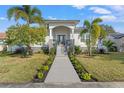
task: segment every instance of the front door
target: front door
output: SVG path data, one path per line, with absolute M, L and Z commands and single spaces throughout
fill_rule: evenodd
M 57 38 L 58 44 L 65 44 L 65 35 L 58 35 Z

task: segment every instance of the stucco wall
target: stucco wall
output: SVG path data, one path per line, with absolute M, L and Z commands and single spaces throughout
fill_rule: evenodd
M 80 38 L 79 33 L 75 32 L 77 33 L 74 33 L 74 35 L 75 43 L 74 41 L 75 45 L 82 47 L 87 47 L 85 43 L 86 42 L 81 42 L 81 36 Z

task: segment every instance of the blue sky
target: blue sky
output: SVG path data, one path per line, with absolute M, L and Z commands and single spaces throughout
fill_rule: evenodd
M 42 14 L 43 18 L 48 19 L 55 19 L 53 20 L 57 19 L 60 20 L 58 19 L 71 20 L 80 20 L 80 23 L 76 26 L 83 26 L 83 22 L 85 19 L 92 20 L 94 18 L 99 17 L 103 19 L 102 25 L 103 24 L 107 24 L 113 26 L 116 31 L 119 32 L 124 33 L 124 14 L 123 9 L 124 11 L 124 6 L 98 6 L 90 5 L 92 6 L 76 5 L 71 5 L 73 6 L 69 5 L 42 5 L 40 6 L 35 6 L 38 7 L 42 12 Z M 13 19 L 9 21 L 7 18 L 7 11 L 10 7 L 14 7 L 12 5 L 10 6 L 1 5 L 0 8 L 0 32 L 2 32 L 6 31 L 7 28 L 12 25 L 16 24 L 16 23 Z M 23 23 L 23 21 L 21 20 L 18 22 Z

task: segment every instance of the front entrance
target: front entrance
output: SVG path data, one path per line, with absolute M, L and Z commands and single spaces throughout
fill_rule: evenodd
M 58 44 L 65 44 L 65 35 L 57 35 L 57 38 Z

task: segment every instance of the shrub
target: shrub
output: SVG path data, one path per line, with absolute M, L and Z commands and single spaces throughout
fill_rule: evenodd
M 95 47 L 92 47 L 92 52 L 93 54 L 97 54 L 97 51 Z
M 75 69 L 76 69 L 78 73 L 81 73 L 83 69 L 82 65 L 78 64 L 75 65 Z
M 56 54 L 56 48 L 52 48 L 49 50 L 49 54 L 53 56 L 54 55 Z
M 43 71 L 44 70 L 44 66 L 42 65 L 41 64 L 38 68 L 39 71 Z
M 44 71 L 48 71 L 49 69 L 49 67 L 48 66 L 44 66 L 43 69 Z
M 75 59 L 74 56 L 71 56 L 70 59 L 72 61 L 76 60 Z
M 73 47 L 71 45 L 68 49 L 68 54 L 71 55 L 73 54 Z
M 49 60 L 45 63 L 48 65 L 51 65 L 52 63 L 53 62 Z
M 87 80 L 91 80 L 91 74 L 87 73 L 83 74 L 82 72 L 81 77 L 82 79 Z
M 42 72 L 38 72 L 37 75 L 38 79 L 40 79 L 40 81 L 43 77 L 43 73 Z
M 45 54 L 49 54 L 49 47 L 46 45 L 45 44 L 42 48 L 43 53 Z
M 81 46 L 76 46 L 74 47 L 75 49 L 75 54 L 80 54 L 82 51 L 80 47 Z

